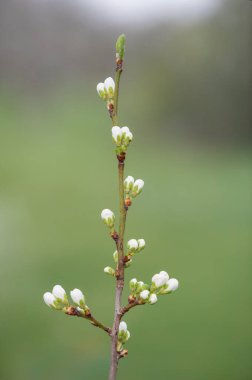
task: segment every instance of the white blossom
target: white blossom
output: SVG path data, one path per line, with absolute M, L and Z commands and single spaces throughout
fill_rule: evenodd
M 178 288 L 179 284 L 178 280 L 174 278 L 170 278 L 172 279 L 169 279 L 167 283 L 168 287 L 168 291 L 174 292 Z
M 53 287 L 52 294 L 53 294 L 55 298 L 59 299 L 63 302 L 66 301 L 66 293 L 62 286 L 60 285 L 56 285 Z
M 156 294 L 155 293 L 151 293 L 153 294 L 150 294 L 149 299 L 149 304 L 155 304 L 156 303 L 158 299 Z
M 113 79 L 114 78 L 108 77 L 104 82 L 104 86 L 107 92 L 111 95 L 115 94 L 114 93 L 115 87 L 115 83 Z
M 156 274 L 152 277 L 152 281 L 157 288 L 165 285 L 165 283 L 166 285 L 169 278 L 168 273 L 164 271 L 162 271 L 158 274 Z
M 144 239 L 138 239 L 138 250 L 140 251 L 144 249 L 146 244 Z
M 127 242 L 127 247 L 129 250 L 130 251 L 136 251 L 138 248 L 138 243 L 136 239 L 132 239 Z
M 51 293 L 50 292 L 46 292 L 46 294 L 45 292 L 43 296 L 44 302 L 45 302 L 47 306 L 52 307 L 54 307 L 56 300 L 55 296 Z
M 149 296 L 150 292 L 149 290 L 143 290 L 140 294 L 140 298 L 144 300 L 147 300 Z
M 122 134 L 122 138 L 125 144 L 128 145 L 128 143 L 132 141 L 133 137 L 133 135 L 127 126 L 125 126 L 121 128 Z
M 124 181 L 124 187 L 126 192 L 132 191 L 130 190 L 132 189 L 134 182 L 134 178 L 132 176 L 128 176 Z
M 112 129 L 112 137 L 117 146 L 120 146 L 121 144 L 122 135 L 122 131 L 120 127 L 118 126 L 113 126 Z
M 121 320 L 119 327 L 119 331 L 121 331 L 126 332 L 127 330 L 127 326 L 126 322 L 122 321 Z
M 98 83 L 97 87 L 97 91 L 100 97 L 104 99 L 105 97 L 105 93 L 106 89 L 105 91 L 104 83 Z
M 109 227 L 113 227 L 114 225 L 115 217 L 114 213 L 110 210 L 108 209 L 104 209 L 101 214 L 101 217 L 107 226 L 108 225 Z
M 132 195 L 135 196 L 139 194 L 140 194 L 140 193 L 142 190 L 144 186 L 144 181 L 142 179 L 138 179 L 134 182 L 133 186 Z
M 70 292 L 71 297 L 74 303 L 81 307 L 83 307 L 85 304 L 85 299 L 84 295 L 81 290 L 80 290 L 76 288 Z
M 104 268 L 104 273 L 109 274 L 114 276 L 115 274 L 115 270 L 112 268 L 108 266 Z

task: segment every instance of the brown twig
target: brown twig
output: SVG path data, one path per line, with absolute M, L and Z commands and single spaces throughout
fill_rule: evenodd
M 80 317 L 86 319 L 90 321 L 92 325 L 99 328 L 103 330 L 104 330 L 110 337 L 112 332 L 111 328 L 107 327 L 97 320 L 91 313 L 89 309 L 83 313 L 84 312 L 79 311 L 78 308 L 77 308 L 73 306 L 69 306 L 65 312 L 67 315 Z

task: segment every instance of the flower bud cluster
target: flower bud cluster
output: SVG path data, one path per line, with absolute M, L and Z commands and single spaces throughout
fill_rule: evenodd
M 144 239 L 140 239 L 136 240 L 137 239 L 132 239 L 127 242 L 128 255 L 129 253 L 132 257 L 135 253 L 142 251 L 145 247 L 145 241 Z
M 61 285 L 55 285 L 53 288 L 52 292 L 48 292 L 44 293 L 43 298 L 46 305 L 57 310 L 59 310 L 66 311 L 69 306 L 69 302 L 65 291 L 62 287 Z M 71 291 L 70 290 L 70 295 L 74 304 L 77 308 L 79 312 L 89 310 L 85 302 L 85 298 L 83 293 L 79 289 L 75 289 Z
M 156 303 L 158 299 L 157 295 L 161 295 L 168 294 L 175 291 L 178 287 L 179 284 L 177 279 L 173 278 L 169 279 L 168 273 L 164 271 L 159 272 L 161 273 L 156 274 L 152 277 L 152 281 L 151 286 L 142 282 L 143 281 L 137 281 L 136 277 L 130 281 L 129 286 L 131 294 L 131 299 L 137 300 L 141 303 L 145 303 L 154 304 Z
M 115 85 L 113 78 L 109 77 L 105 79 L 104 83 L 98 83 L 97 88 L 98 95 L 104 100 L 110 101 L 114 97 Z
M 59 285 L 55 285 L 52 290 L 52 292 L 48 292 L 44 293 L 43 298 L 46 305 L 57 310 L 61 310 L 65 307 L 69 305 L 68 299 L 65 290 Z
M 116 150 L 117 154 L 124 153 L 126 152 L 128 147 L 130 143 L 133 139 L 133 134 L 132 134 L 127 126 L 120 127 L 118 126 L 113 126 L 112 129 L 112 138 L 118 148 Z
M 159 272 L 161 273 L 156 274 L 152 277 L 152 281 L 151 290 L 153 290 L 158 294 L 167 294 L 173 292 L 178 289 L 179 284 L 178 280 L 174 278 L 171 278 L 170 280 L 168 273 L 164 271 Z
M 134 177 L 130 176 L 129 176 L 125 178 L 124 183 L 125 202 L 126 205 L 131 205 L 132 199 L 141 193 L 144 186 L 144 181 L 141 179 L 134 180 Z

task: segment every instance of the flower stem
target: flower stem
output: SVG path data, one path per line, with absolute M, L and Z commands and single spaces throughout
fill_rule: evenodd
M 127 210 L 124 204 L 124 168 L 125 154 L 117 155 L 118 163 L 119 194 L 120 219 L 119 217 L 119 232 L 118 239 L 116 243 L 118 254 L 118 266 L 116 274 L 116 281 L 115 304 L 114 321 L 112 329 L 111 338 L 111 360 L 110 367 L 109 380 L 115 380 L 117 375 L 118 363 L 120 355 L 117 351 L 118 333 L 120 321 L 122 316 L 121 311 L 121 300 L 124 284 L 124 235 L 126 219 Z M 119 85 L 122 68 L 117 66 L 116 70 L 115 81 L 114 106 L 114 111 L 111 117 L 113 125 L 118 125 L 118 107 Z

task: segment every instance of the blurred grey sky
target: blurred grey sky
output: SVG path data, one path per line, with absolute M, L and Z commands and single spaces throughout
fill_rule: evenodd
M 213 13 L 223 2 L 223 0 L 125 0 L 121 1 L 115 0 L 65 0 L 65 3 L 74 7 L 83 8 L 84 11 L 88 10 L 103 23 L 111 22 L 115 24 L 126 23 L 134 23 L 136 25 L 141 27 L 148 22 L 150 24 L 154 24 L 163 20 L 172 19 L 176 21 L 193 21 Z M 62 3 L 62 0 L 29 0 L 34 2 L 48 4 Z

